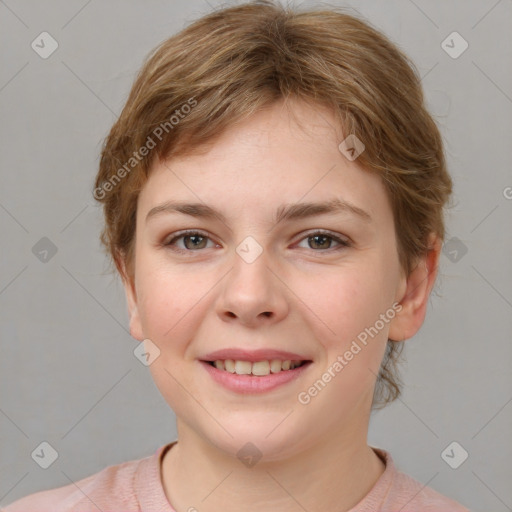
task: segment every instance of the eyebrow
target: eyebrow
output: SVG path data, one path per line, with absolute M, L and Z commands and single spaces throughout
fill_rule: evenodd
M 280 222 L 301 219 L 324 214 L 349 213 L 368 223 L 372 222 L 372 218 L 369 213 L 357 206 L 345 200 L 333 199 L 328 201 L 284 204 L 277 209 L 274 222 L 276 224 Z M 153 217 L 165 213 L 170 214 L 175 213 L 179 213 L 199 218 L 208 219 L 215 218 L 226 224 L 226 217 L 219 211 L 203 203 L 191 203 L 176 201 L 167 201 L 151 209 L 146 216 L 146 222 Z

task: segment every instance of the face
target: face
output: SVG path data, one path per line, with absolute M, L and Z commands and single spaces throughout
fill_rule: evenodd
M 138 199 L 133 286 L 126 284 L 132 336 L 159 348 L 160 354 L 149 367 L 156 385 L 177 416 L 179 435 L 186 431 L 232 455 L 250 440 L 269 460 L 284 457 L 342 435 L 364 439 L 375 382 L 388 338 L 399 339 L 408 330 L 393 304 L 403 299 L 407 283 L 400 270 L 391 207 L 380 178 L 347 159 L 337 148 L 344 137 L 330 112 L 294 101 L 287 104 L 279 103 L 225 132 L 206 154 L 173 158 L 155 165 Z M 215 355 L 212 359 L 267 360 L 289 358 L 274 351 L 293 352 L 292 359 L 310 362 L 300 367 L 265 376 L 236 375 L 203 362 L 216 350 L 239 350 L 238 354 Z M 329 212 L 314 208 L 289 210 L 292 204 L 335 202 L 345 205 Z M 209 207 L 172 209 L 171 202 Z M 238 371 L 247 371 L 247 362 L 235 364 Z M 258 368 L 269 371 L 264 362 Z

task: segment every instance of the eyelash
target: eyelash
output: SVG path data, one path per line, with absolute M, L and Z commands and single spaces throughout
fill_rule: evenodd
M 331 239 L 340 244 L 338 247 L 322 250 L 324 249 L 310 249 L 316 252 L 326 252 L 344 250 L 352 245 L 349 241 L 341 238 L 328 231 L 322 230 L 318 230 L 309 233 L 299 240 L 299 242 L 305 239 L 311 238 L 316 235 L 320 235 Z M 197 235 L 211 240 L 212 237 L 206 232 L 194 230 L 184 230 L 186 231 L 179 232 L 170 240 L 162 244 L 164 247 L 169 248 L 178 240 L 186 236 Z M 184 254 L 185 253 L 199 252 L 193 250 L 174 247 L 171 250 Z

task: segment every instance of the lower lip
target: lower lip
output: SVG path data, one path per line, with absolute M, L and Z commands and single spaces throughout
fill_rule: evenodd
M 311 364 L 311 361 L 291 370 L 283 370 L 277 373 L 264 376 L 240 375 L 220 370 L 206 362 L 199 361 L 214 380 L 228 389 L 240 393 L 260 393 L 267 392 L 298 378 L 304 373 Z

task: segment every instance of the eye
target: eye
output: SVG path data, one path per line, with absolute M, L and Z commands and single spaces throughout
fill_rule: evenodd
M 179 252 L 192 252 L 196 249 L 202 249 L 206 248 L 205 241 L 210 239 L 209 235 L 203 232 L 190 230 L 178 233 L 171 239 L 163 244 L 165 247 L 171 246 L 175 246 L 174 249 Z M 184 248 L 176 246 L 176 242 L 182 238 L 184 242 Z
M 326 231 L 320 230 L 321 231 L 310 232 L 306 237 L 300 240 L 306 240 L 308 244 L 309 248 L 313 248 L 328 249 L 333 249 L 330 246 L 332 241 L 338 242 L 338 247 L 336 247 L 332 250 L 340 250 L 350 246 L 351 245 L 349 241 L 341 238 L 331 233 Z
M 204 232 L 191 230 L 187 230 L 178 233 L 169 240 L 161 244 L 166 247 L 172 247 L 172 250 L 183 253 L 190 252 L 194 252 L 199 249 L 211 248 L 217 246 L 210 238 L 209 234 Z M 316 249 L 325 249 L 340 250 L 351 246 L 350 242 L 327 231 L 317 230 L 300 239 L 308 242 L 309 248 Z M 184 247 L 179 247 L 176 242 L 183 239 Z M 330 247 L 333 240 L 339 245 L 334 248 Z M 209 239 L 212 245 L 208 247 L 207 242 Z

